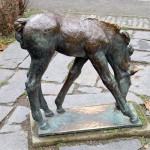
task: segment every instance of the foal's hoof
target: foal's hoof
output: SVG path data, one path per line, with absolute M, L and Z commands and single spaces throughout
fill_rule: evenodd
M 119 110 L 120 110 L 120 108 L 118 104 L 116 103 L 115 102 L 116 109 Z
M 61 114 L 65 112 L 65 109 L 61 108 L 62 109 L 57 109 L 57 112 Z
M 45 123 L 41 125 L 40 128 L 42 130 L 46 130 L 50 129 L 50 124 L 49 126 L 48 122 L 43 122 Z
M 51 111 L 47 112 L 44 113 L 46 117 L 50 117 L 54 116 L 54 113 Z

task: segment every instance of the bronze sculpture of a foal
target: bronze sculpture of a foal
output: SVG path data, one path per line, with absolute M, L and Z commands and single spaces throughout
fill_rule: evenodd
M 126 100 L 126 96 L 129 88 L 131 84 L 130 81 L 130 75 L 134 74 L 134 72 L 129 70 L 129 65 L 130 57 L 133 52 L 133 48 L 129 46 L 130 39 L 128 33 L 124 32 L 120 33 L 120 28 L 116 25 L 108 23 L 94 19 L 86 19 L 78 21 L 71 20 L 67 18 L 51 13 L 45 14 L 41 13 L 33 16 L 28 19 L 19 19 L 15 22 L 16 38 L 20 43 L 22 48 L 27 50 L 31 57 L 31 62 L 29 70 L 27 75 L 28 79 L 26 83 L 26 89 L 29 99 L 33 118 L 37 121 L 41 129 L 45 130 L 49 129 L 49 125 L 43 118 L 40 109 L 43 109 L 47 117 L 50 117 L 54 115 L 52 111 L 48 107 L 46 102 L 43 96 L 41 88 L 41 80 L 42 76 L 47 68 L 50 61 L 55 52 L 56 51 L 66 55 L 75 57 L 74 63 L 62 88 L 57 97 L 55 101 L 57 108 L 57 112 L 62 113 L 66 111 L 61 107 L 67 92 L 74 81 L 79 75 L 84 64 L 89 60 L 90 60 L 96 70 L 97 71 L 106 87 L 107 87 L 114 97 L 116 101 L 116 105 L 121 111 L 125 115 L 129 117 L 131 122 L 135 124 L 138 120 L 138 117 L 134 115 L 127 104 Z M 110 72 L 108 66 L 108 62 L 114 70 L 114 77 Z

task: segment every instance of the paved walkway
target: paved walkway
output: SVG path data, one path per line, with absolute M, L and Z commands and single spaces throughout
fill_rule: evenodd
M 150 18 L 144 17 L 128 16 L 121 16 L 117 15 L 111 16 L 102 16 L 94 14 L 92 15 L 81 15 L 79 12 L 79 14 L 77 13 L 75 14 L 71 12 L 65 16 L 70 17 L 72 17 L 84 19 L 87 18 L 97 18 L 97 19 L 112 23 L 118 24 L 118 25 L 127 30 L 127 29 L 130 30 L 128 29 L 145 30 L 150 31 Z
M 30 143 L 29 114 L 29 106 L 25 90 L 24 84 L 26 80 L 26 73 L 29 66 L 30 60 L 27 51 L 21 49 L 18 42 L 13 42 L 0 56 L 0 113 L 1 111 L 0 120 L 0 150 L 33 150 Z M 80 76 L 75 82 L 68 93 L 65 100 L 64 107 L 74 106 L 95 105 L 114 103 L 114 99 L 103 84 L 97 73 L 93 68 L 90 62 L 88 61 L 83 68 L 82 72 Z M 150 32 L 132 30 L 128 30 L 132 38 L 131 43 L 134 47 L 136 49 L 132 57 L 132 65 L 139 67 L 141 70 L 132 77 L 132 85 L 129 93 L 127 97 L 128 100 L 137 102 L 139 104 L 144 104 L 142 99 L 146 96 L 150 97 L 150 86 L 149 82 L 150 72 Z M 72 64 L 73 58 L 72 57 L 68 57 L 58 53 L 53 59 L 44 75 L 42 80 L 42 84 L 43 92 L 48 103 L 51 109 L 55 109 L 54 100 L 64 82 L 70 66 Z M 108 144 L 104 144 L 97 142 L 92 142 L 88 141 L 82 145 L 70 146 L 60 146 L 48 148 L 46 149 L 65 150 L 74 150 L 78 149 L 86 150 L 84 149 L 95 150 L 113 150 L 120 149 L 137 150 L 142 147 L 142 142 L 138 139 L 131 140 L 121 140 L 117 142 L 112 142 Z
M 150 5 L 150 1 L 148 0 L 108 0 L 110 1 L 102 0 L 93 0 L 95 1 L 88 0 L 78 0 L 74 1 L 70 0 L 54 0 L 56 1 L 50 0 L 41 0 L 43 1 L 35 0 L 30 0 L 28 7 L 30 9 L 41 11 L 48 11 L 57 13 L 62 15 L 63 14 L 69 14 L 75 16 L 78 18 L 81 16 L 81 18 L 88 17 L 92 15 L 92 17 L 96 17 L 99 19 L 105 20 L 114 23 L 116 23 L 121 26 L 125 28 L 134 29 L 150 30 L 150 11 L 149 7 Z M 84 15 L 81 14 L 86 14 Z
M 127 16 L 135 16 L 150 17 L 150 10 L 149 8 L 150 4 L 150 0 L 93 0 L 95 1 L 87 0 L 54 0 L 30 0 L 30 3 L 28 7 L 31 9 L 46 10 L 53 12 L 63 13 L 67 13 L 72 12 L 72 13 L 89 14 L 93 14 L 93 13 L 97 14 L 101 16 L 113 14 L 113 15 L 122 16 L 126 15 Z

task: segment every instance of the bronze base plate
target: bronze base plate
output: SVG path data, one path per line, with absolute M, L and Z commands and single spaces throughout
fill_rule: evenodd
M 42 129 L 38 128 L 38 135 L 41 136 L 56 135 L 63 134 L 67 134 L 74 133 L 91 131 L 109 129 L 122 128 L 126 127 L 130 127 L 141 126 L 142 124 L 140 120 L 135 124 L 131 123 L 129 118 L 125 116 L 120 112 L 122 111 L 117 110 L 114 104 L 112 105 L 107 105 L 93 106 L 81 107 L 77 107 L 67 108 L 65 113 L 61 114 L 59 114 L 55 112 L 55 116 L 51 117 L 45 117 L 43 114 L 44 119 L 49 123 L 50 127 L 50 129 L 48 130 L 40 130 Z M 131 102 L 129 105 L 129 106 L 134 114 L 137 115 L 137 114 Z
M 137 110 L 137 113 L 142 123 L 139 120 L 139 123 L 135 125 L 131 123 L 130 124 L 129 118 L 122 115 L 122 113 L 115 108 L 114 104 L 110 105 L 93 106 L 87 107 L 76 107 L 68 108 L 66 109 L 66 113 L 62 114 L 57 114 L 55 111 L 55 116 L 51 118 L 45 118 L 49 120 L 51 120 L 50 124 L 51 128 L 54 127 L 61 127 L 59 128 L 54 128 L 47 132 L 48 131 L 41 131 L 38 126 L 36 122 L 33 119 L 31 115 L 30 114 L 31 132 L 31 136 L 32 146 L 35 147 L 47 146 L 56 145 L 62 143 L 78 142 L 82 142 L 92 140 L 106 140 L 118 138 L 144 137 L 150 138 L 150 125 L 147 119 L 140 106 L 135 103 L 133 103 L 134 105 L 130 104 L 130 106 L 133 110 L 135 114 Z M 55 120 L 55 118 L 59 122 L 51 122 Z M 62 120 L 58 120 L 59 117 Z M 74 119 L 75 114 L 76 112 L 76 116 Z M 63 120 L 66 118 L 68 120 Z M 68 115 L 71 113 L 71 116 Z M 44 136 L 42 137 L 39 136 Z

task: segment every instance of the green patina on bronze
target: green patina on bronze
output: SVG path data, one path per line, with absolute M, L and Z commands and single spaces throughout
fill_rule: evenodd
M 66 95 L 73 82 L 77 79 L 81 72 L 83 65 L 89 60 L 101 78 L 103 82 L 108 89 L 112 94 L 116 101 L 116 106 L 124 115 L 129 117 L 132 123 L 137 124 L 138 118 L 131 110 L 127 103 L 126 98 L 130 85 L 131 85 L 130 76 L 134 74 L 137 70 L 132 70 L 129 68 L 130 58 L 134 51 L 130 44 L 130 38 L 128 32 L 121 32 L 121 28 L 117 25 L 95 19 L 90 18 L 75 20 L 71 19 L 52 13 L 41 13 L 32 16 L 29 18 L 21 18 L 16 21 L 14 25 L 15 29 L 15 36 L 18 42 L 19 41 L 22 48 L 27 50 L 31 58 L 31 62 L 29 70 L 27 74 L 26 90 L 28 95 L 32 113 L 33 119 L 39 123 L 40 129 L 45 130 L 51 130 L 51 124 L 49 124 L 44 120 L 40 110 L 41 108 L 44 112 L 46 117 L 52 117 L 54 114 L 49 108 L 45 99 L 42 92 L 41 85 L 41 79 L 56 51 L 62 54 L 69 56 L 75 57 L 72 67 L 70 64 L 70 67 L 69 73 L 63 86 L 56 98 L 55 103 L 57 108 L 57 112 L 61 114 L 65 112 L 65 110 L 62 105 L 64 101 Z M 114 77 L 111 73 L 108 65 L 109 63 L 111 67 L 114 72 Z
M 99 106 L 81 106 L 68 108 L 64 114 L 55 114 L 55 117 L 49 118 L 45 117 L 44 119 L 48 121 L 49 125 L 50 123 L 51 125 L 49 130 L 41 130 L 39 127 L 38 131 L 38 135 L 41 136 L 51 135 L 62 134 L 76 133 L 80 132 L 95 131 L 109 129 L 122 128 L 126 127 L 130 127 L 141 126 L 142 124 L 143 123 L 139 120 L 136 124 L 131 123 L 128 117 L 124 116 L 120 111 L 116 109 L 115 105 L 101 105 Z M 129 106 L 132 111 L 136 116 L 137 114 L 132 104 L 130 103 L 129 102 Z
M 124 128 L 112 129 L 108 128 L 103 130 L 97 131 L 89 131 L 81 133 L 76 133 L 61 135 L 55 135 L 43 137 L 38 137 L 38 133 L 37 124 L 35 126 L 35 122 L 30 115 L 31 121 L 32 130 L 31 128 L 32 136 L 32 143 L 34 147 L 45 146 L 56 145 L 60 143 L 62 144 L 66 143 L 70 143 L 75 142 L 79 143 L 90 140 L 98 140 L 103 141 L 121 138 L 129 138 L 140 137 L 149 138 L 150 136 L 150 125 L 147 119 L 147 118 L 143 112 L 142 107 L 136 104 L 137 103 L 132 103 L 143 125 L 138 127 L 128 127 Z

